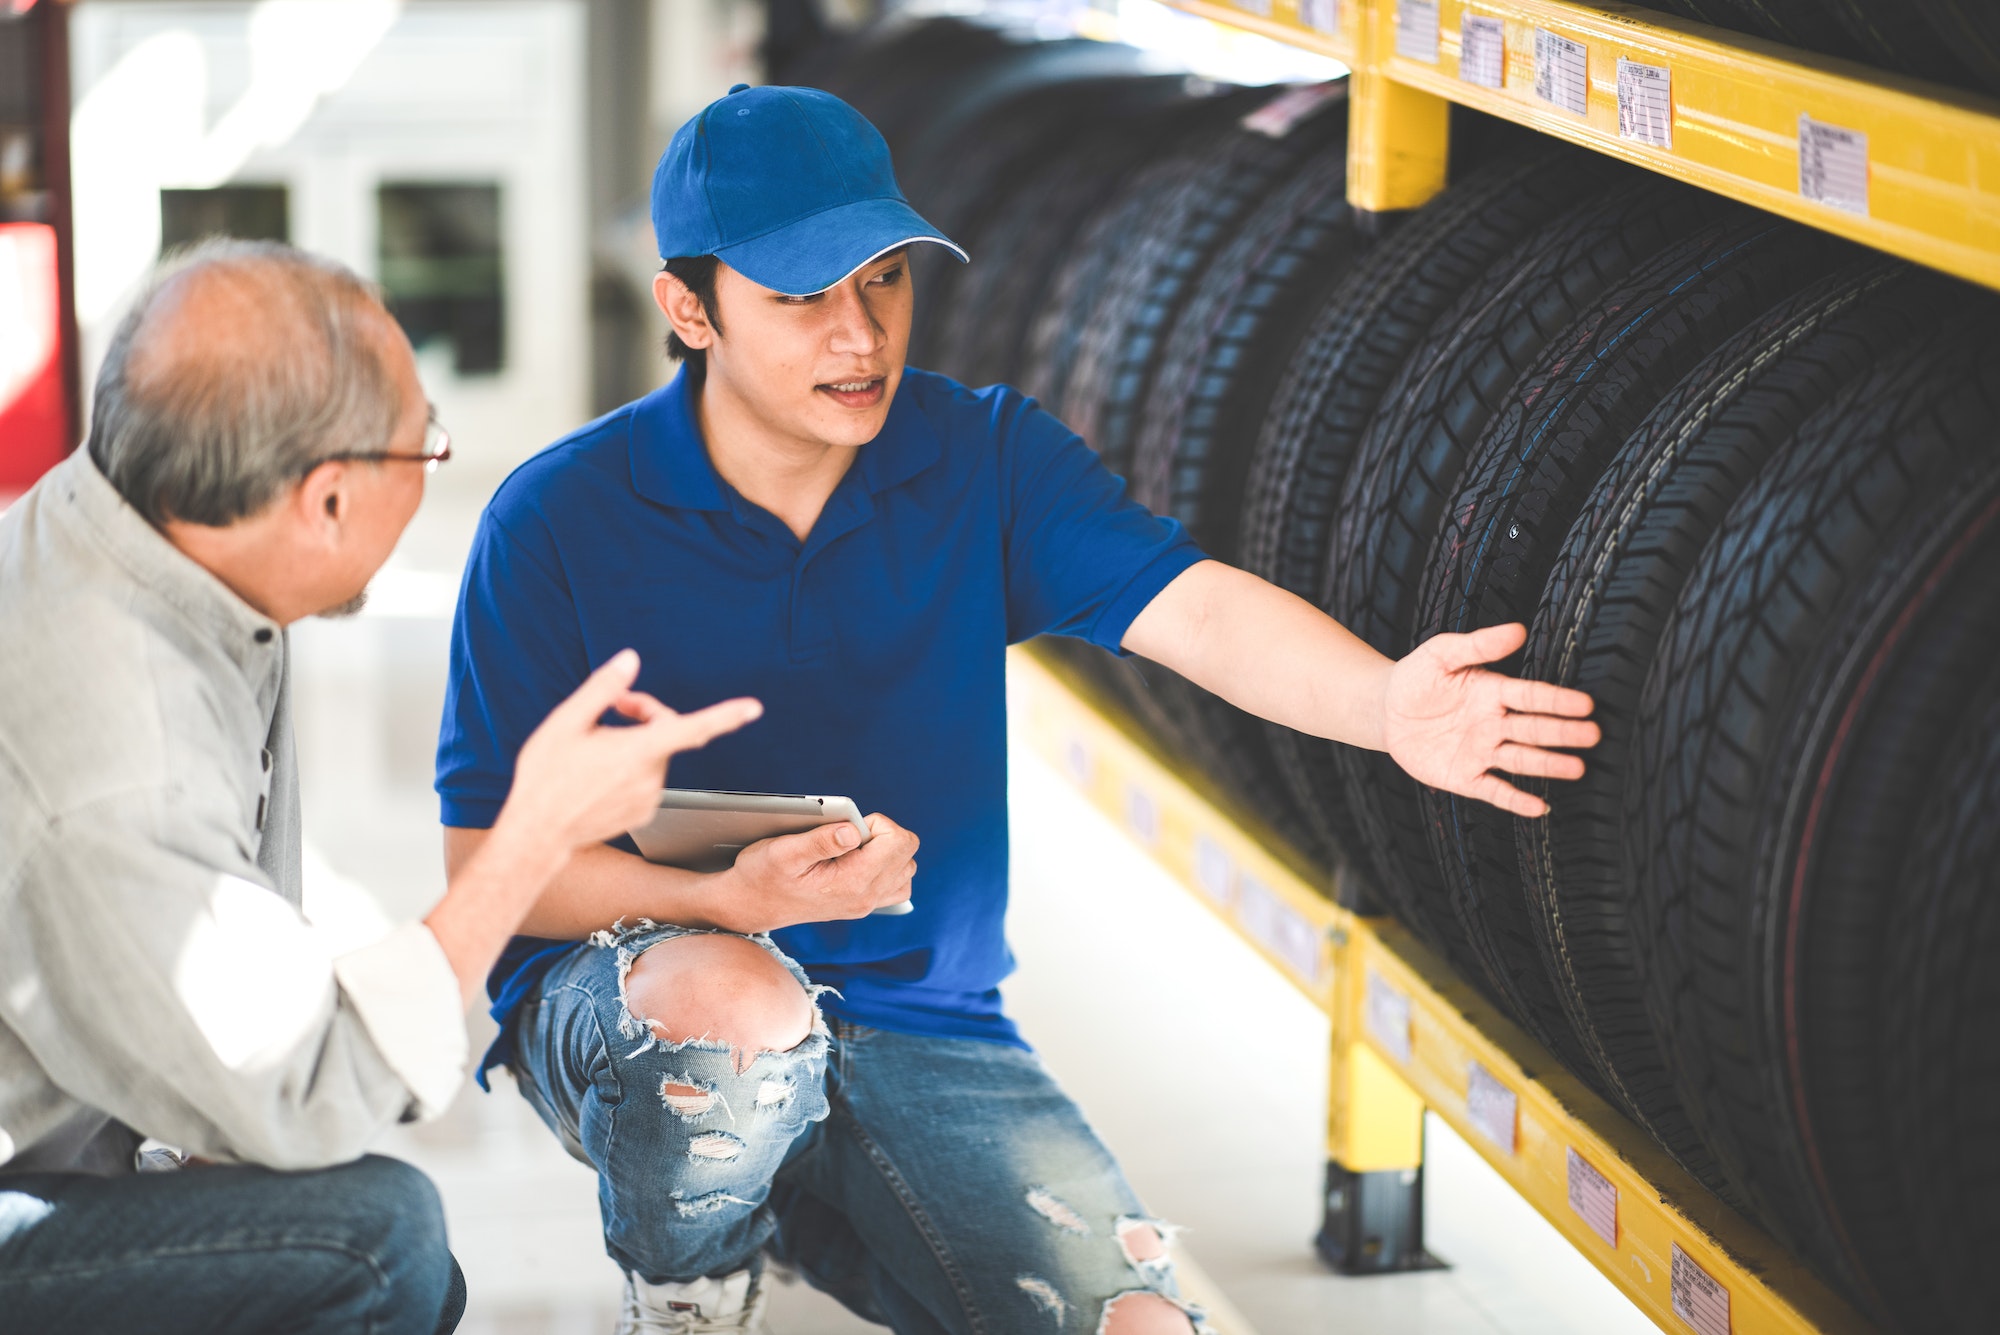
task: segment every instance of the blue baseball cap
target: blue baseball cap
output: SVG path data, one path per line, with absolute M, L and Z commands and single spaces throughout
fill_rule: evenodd
M 856 110 L 830 93 L 810 88 L 738 85 L 685 123 L 675 134 L 656 168 L 650 203 L 661 258 L 712 255 L 760 285 L 792 296 L 826 291 L 881 254 L 919 241 L 940 244 L 964 262 L 967 254 L 909 207 L 895 180 L 889 150 L 880 133 Z

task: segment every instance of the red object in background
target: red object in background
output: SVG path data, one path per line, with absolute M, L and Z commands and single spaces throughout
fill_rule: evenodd
M 71 439 L 68 395 L 61 352 L 60 284 L 56 231 L 41 223 L 0 224 L 0 496 L 22 492 L 66 455 Z

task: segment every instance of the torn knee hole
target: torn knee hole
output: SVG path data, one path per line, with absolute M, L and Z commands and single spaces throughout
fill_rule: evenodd
M 1116 1227 L 1116 1235 L 1126 1260 L 1135 1266 L 1154 1264 L 1166 1261 L 1169 1244 L 1159 1228 L 1150 1221 L 1137 1218 L 1120 1219 Z
M 1192 1335 L 1201 1330 L 1186 1305 L 1155 1291 L 1133 1291 L 1116 1296 L 1105 1305 L 1097 1335 Z
M 708 1114 L 723 1100 L 713 1085 L 696 1081 L 689 1076 L 671 1076 L 663 1077 L 660 1089 L 662 1103 L 668 1110 L 684 1120 L 691 1120 Z
M 712 1161 L 727 1161 L 738 1157 L 744 1150 L 744 1140 L 730 1133 L 721 1131 L 709 1131 L 696 1136 L 690 1141 L 687 1153 L 690 1159 Z
M 1061 1230 L 1080 1236 L 1087 1236 L 1091 1231 L 1089 1225 L 1075 1209 L 1044 1186 L 1034 1186 L 1027 1191 L 1025 1199 L 1030 1208 Z

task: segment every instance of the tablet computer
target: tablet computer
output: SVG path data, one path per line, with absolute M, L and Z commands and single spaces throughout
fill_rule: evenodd
M 842 796 L 793 795 L 664 788 L 652 819 L 628 832 L 646 860 L 699 872 L 713 872 L 728 868 L 745 846 L 767 838 L 802 833 L 839 820 L 850 821 L 865 844 L 872 835 L 854 801 Z M 913 904 L 907 900 L 872 910 L 876 915 L 910 913 Z

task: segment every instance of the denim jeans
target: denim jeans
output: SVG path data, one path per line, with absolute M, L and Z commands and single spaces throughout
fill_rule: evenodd
M 607 1250 L 619 1265 L 654 1283 L 726 1274 L 771 1254 L 860 1315 L 910 1335 L 1097 1330 L 1112 1299 L 1146 1291 L 1179 1301 L 1170 1262 L 1129 1258 L 1127 1234 L 1167 1227 L 1147 1217 L 1110 1153 L 1031 1052 L 978 1040 L 912 1036 L 823 1020 L 797 1049 L 756 1053 L 740 1074 L 727 1046 L 698 1039 L 676 1045 L 654 1037 L 626 1008 L 622 983 L 632 960 L 650 946 L 689 930 L 647 923 L 579 945 L 550 971 L 516 1017 L 517 1086 L 572 1154 L 596 1169 Z M 752 937 L 810 989 L 806 978 L 766 937 Z
M 147 1332 L 151 1335 L 354 1335 L 430 1335 L 454 1330 L 465 1305 L 464 1281 L 446 1246 L 442 1208 L 433 1185 L 418 1171 L 393 1159 L 372 1156 L 319 1171 L 282 1173 L 249 1166 L 218 1165 L 114 1177 L 64 1173 L 0 1174 L 0 1332 Z

